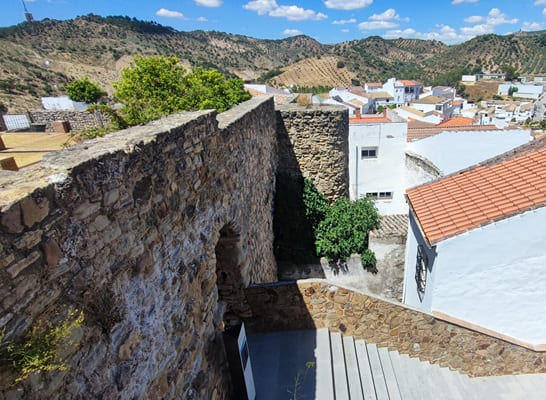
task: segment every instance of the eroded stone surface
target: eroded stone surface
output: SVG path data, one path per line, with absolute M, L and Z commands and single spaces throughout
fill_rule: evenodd
M 229 384 L 220 332 L 221 325 L 238 322 L 249 311 L 241 291 L 248 283 L 276 281 L 276 265 L 273 254 L 272 215 L 277 157 L 276 150 L 276 116 L 272 99 L 250 100 L 222 115 L 209 111 L 178 114 L 150 124 L 114 133 L 47 156 L 39 166 L 32 166 L 16 174 L 2 175 L 0 203 L 0 251 L 5 268 L 0 269 L 0 321 L 10 339 L 16 338 L 39 320 L 58 321 L 58 316 L 70 308 L 84 309 L 85 323 L 78 346 L 68 359 L 69 372 L 43 372 L 13 389 L 9 376 L 0 374 L 0 397 L 20 393 L 24 399 L 52 399 L 93 398 L 116 399 L 157 398 L 158 391 L 166 398 L 225 399 L 229 397 Z M 222 230 L 234 252 L 219 247 L 218 254 L 223 261 L 217 268 L 216 249 Z

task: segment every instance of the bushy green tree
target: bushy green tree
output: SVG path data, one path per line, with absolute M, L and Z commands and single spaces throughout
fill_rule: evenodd
M 124 104 L 122 112 L 128 124 L 133 125 L 144 123 L 176 112 L 205 109 L 215 109 L 222 112 L 241 102 L 250 98 L 250 94 L 244 91 L 243 82 L 238 79 L 230 79 L 226 80 L 222 74 L 215 70 L 207 70 L 197 69 L 189 73 L 180 65 L 176 57 L 169 57 L 156 56 L 152 57 L 136 57 L 131 66 L 123 70 L 119 81 L 114 84 L 116 98 Z
M 71 100 L 79 102 L 92 103 L 97 103 L 102 97 L 106 96 L 106 92 L 99 87 L 96 83 L 90 81 L 88 77 L 84 77 L 84 78 L 76 80 L 66 86 L 65 89 L 67 94 Z
M 360 199 L 353 202 L 346 198 L 341 198 L 328 208 L 324 219 L 319 223 L 315 232 L 317 253 L 325 257 L 330 261 L 344 261 L 354 253 L 365 254 L 368 260 L 370 252 L 366 252 L 368 245 L 368 235 L 370 231 L 379 227 L 380 218 L 374 205 L 368 198 Z
M 319 224 L 325 217 L 329 207 L 329 202 L 326 196 L 319 192 L 311 180 L 307 178 L 304 178 L 303 202 L 305 207 L 305 211 L 306 217 L 314 230 L 318 227 Z
M 506 73 L 505 74 L 505 80 L 507 81 L 511 81 L 515 80 L 518 76 L 516 69 L 516 68 L 510 65 L 503 65 L 501 68 L 502 72 Z

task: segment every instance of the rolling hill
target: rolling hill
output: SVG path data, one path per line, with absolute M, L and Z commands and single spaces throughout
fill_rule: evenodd
M 387 40 L 377 36 L 331 45 L 324 45 L 306 36 L 297 36 L 279 40 L 266 40 L 212 31 L 180 32 L 153 22 L 140 21 L 126 17 L 104 17 L 88 15 L 65 21 L 45 20 L 0 29 L 0 101 L 7 105 L 11 111 L 22 111 L 40 106 L 39 96 L 63 94 L 63 87 L 74 79 L 87 76 L 111 93 L 111 85 L 119 76 L 121 69 L 130 63 L 134 55 L 176 55 L 187 68 L 199 67 L 218 69 L 228 76 L 237 76 L 246 80 L 267 80 L 274 86 L 294 85 L 301 86 L 339 86 L 368 81 L 383 81 L 393 76 L 403 79 L 418 79 L 428 83 L 443 73 L 454 69 L 481 70 L 485 72 L 498 72 L 504 64 L 514 65 L 521 74 L 546 74 L 546 31 L 498 35 L 484 35 L 457 45 L 449 46 L 437 41 L 406 39 Z

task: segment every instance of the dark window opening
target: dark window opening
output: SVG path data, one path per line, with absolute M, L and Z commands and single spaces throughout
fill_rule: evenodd
M 419 298 L 422 301 L 425 292 L 427 275 L 428 259 L 423 245 L 418 245 L 416 261 L 416 269 L 415 278 L 417 286 L 417 290 Z

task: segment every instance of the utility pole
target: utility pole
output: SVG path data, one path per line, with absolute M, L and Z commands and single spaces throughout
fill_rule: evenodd
M 24 15 L 26 19 L 26 21 L 30 23 L 33 22 L 34 19 L 32 13 L 29 12 L 26 6 L 26 4 L 24 0 L 21 0 L 24 8 Z

